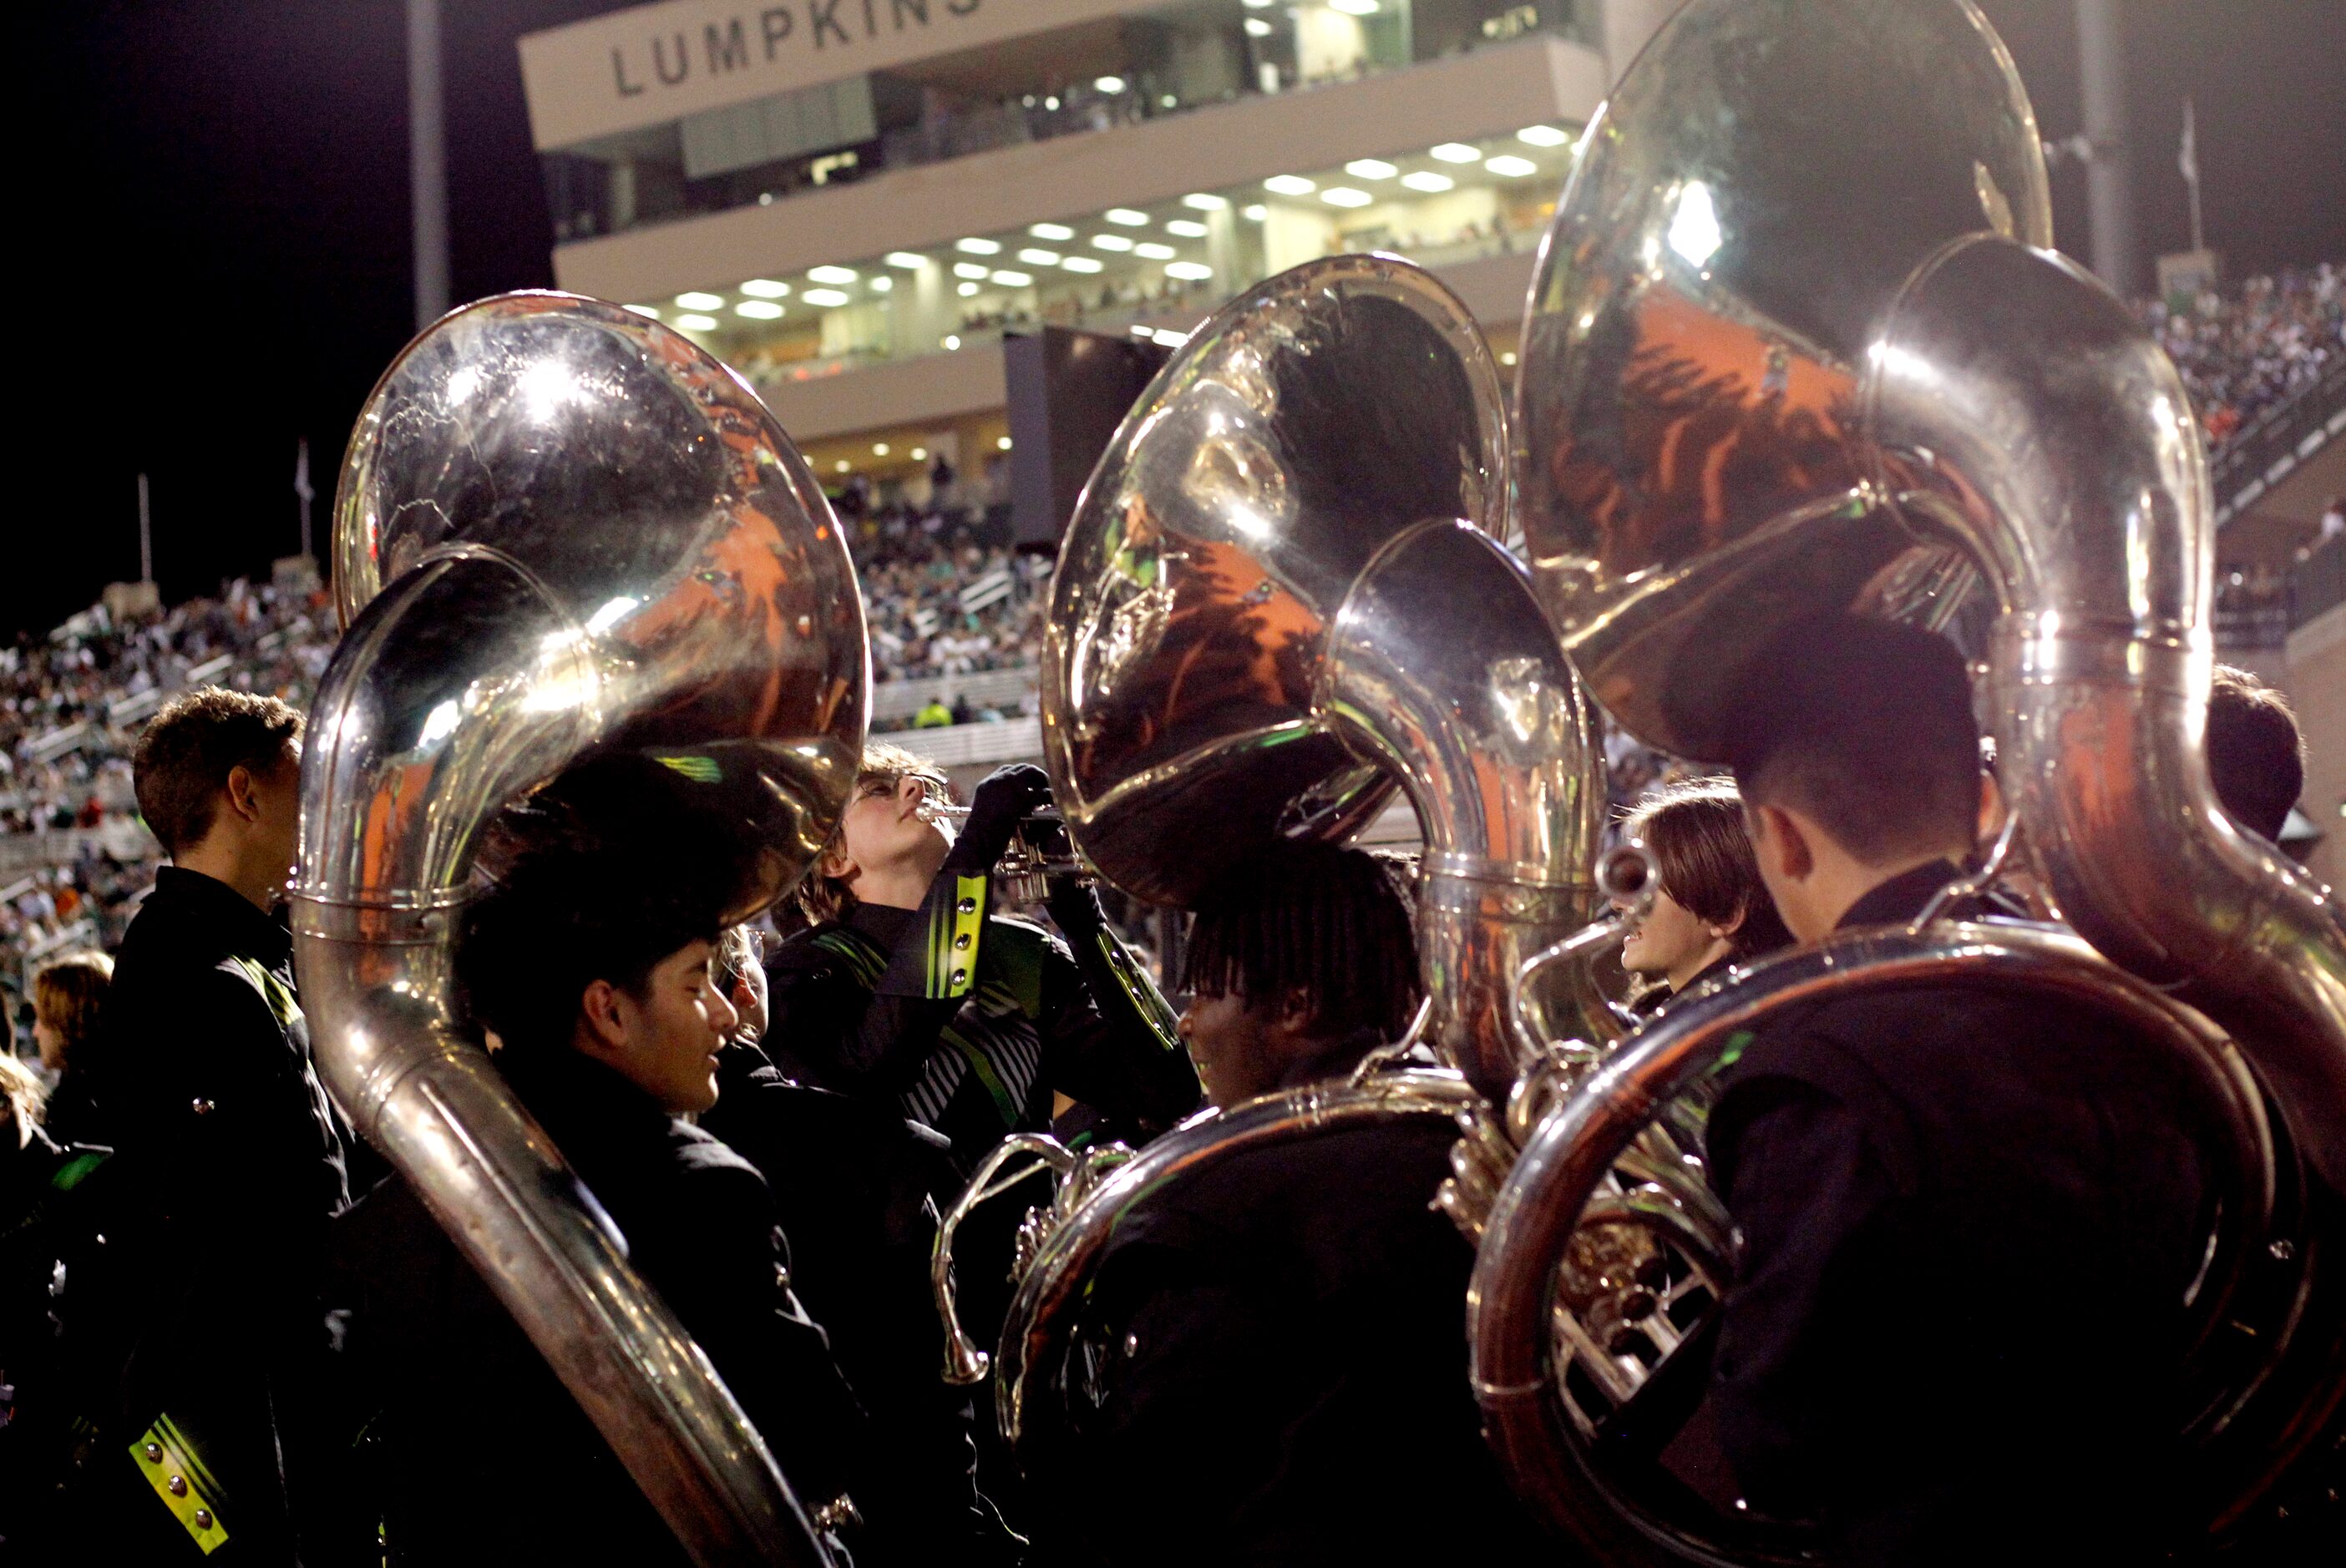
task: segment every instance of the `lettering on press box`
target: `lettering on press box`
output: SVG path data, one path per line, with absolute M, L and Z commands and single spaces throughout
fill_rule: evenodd
M 712 78 L 750 69 L 754 56 L 762 65 L 780 64 L 786 51 L 844 48 L 892 33 L 931 27 L 934 11 L 955 18 L 977 13 L 984 0 L 801 0 L 800 5 L 770 6 L 703 25 L 698 46 L 683 28 L 653 34 L 636 47 L 615 43 L 609 52 L 613 85 L 620 97 L 641 97 L 654 83 L 668 87 L 684 87 L 698 71 Z

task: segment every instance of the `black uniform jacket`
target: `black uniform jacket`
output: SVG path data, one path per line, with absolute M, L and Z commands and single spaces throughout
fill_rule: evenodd
M 1201 1094 L 1168 1006 L 1104 926 L 1076 952 L 1026 921 L 988 916 L 988 881 L 946 869 L 918 911 L 860 903 L 847 917 L 792 936 L 768 966 L 772 993 L 766 1049 L 793 1080 L 883 1103 L 948 1137 L 964 1171 L 1010 1130 L 1041 1130 L 1051 1124 L 1055 1090 L 1106 1114 L 1115 1135 L 1138 1141 L 1195 1110 Z
M 931 1295 L 928 1267 L 939 1224 L 939 1207 L 959 1186 L 944 1136 L 878 1105 L 790 1081 L 756 1046 L 735 1043 L 719 1052 L 719 1100 L 698 1123 L 757 1166 L 768 1182 L 791 1249 L 793 1287 L 805 1307 L 826 1329 L 835 1358 L 872 1420 L 874 1450 L 885 1458 L 854 1492 L 866 1522 L 859 1556 L 949 1563 L 958 1568 L 1015 1560 L 1015 1540 L 976 1492 L 973 1404 L 968 1391 L 943 1381 L 944 1334 Z
M 1056 1392 L 1035 1447 L 1021 1451 L 1037 1484 L 1035 1541 L 1050 1563 L 1331 1564 L 1530 1561 L 1532 1535 L 1480 1437 L 1462 1328 L 1473 1249 L 1431 1206 L 1457 1134 L 1444 1122 L 1417 1119 L 1321 1134 L 1241 1156 L 1145 1196 L 1122 1217 L 1095 1277 L 1078 1338 L 1094 1367 L 1091 1387 L 1069 1392 L 1075 1436 L 1055 1440 Z M 1290 1076 L 1289 1086 L 1347 1073 L 1375 1041 L 1363 1034 Z
M 306 1024 L 294 993 L 289 931 L 225 884 L 198 872 L 166 866 L 124 939 L 100 1024 L 101 1096 L 117 1154 L 91 1176 L 87 1206 L 107 1243 L 69 1276 L 62 1309 L 76 1364 L 110 1369 L 105 1383 L 86 1391 L 103 1441 L 90 1474 L 98 1526 L 160 1532 L 136 1549 L 197 1553 L 190 1536 L 129 1456 L 134 1438 L 165 1418 L 205 1473 L 191 1478 L 230 1537 L 216 1561 L 288 1561 L 286 1485 L 311 1449 L 300 1435 L 301 1409 L 324 1337 L 317 1302 L 318 1266 L 328 1223 L 348 1202 L 343 1125 L 312 1071 Z
M 1744 1258 L 1725 1306 L 1712 1392 L 1720 1435 L 1749 1504 L 1767 1515 L 1821 1520 L 1834 1563 L 1890 1564 L 2137 1562 L 2161 1512 L 2179 1422 L 2172 1373 L 2181 1350 L 2184 1296 L 2202 1254 L 2207 1133 L 2180 1073 L 2089 1009 L 1969 983 L 1831 997 L 1772 1022 L 1729 1067 L 1708 1127 L 1712 1172 L 1744 1237 Z M 1943 862 L 1894 878 L 1848 911 L 1843 928 L 1908 920 L 1958 871 Z
M 352 1410 L 364 1428 L 358 1476 L 348 1484 L 362 1538 L 378 1519 L 393 1563 L 684 1563 L 686 1556 L 561 1383 L 402 1180 L 382 1184 L 335 1227 L 333 1293 L 355 1390 Z M 810 1512 L 849 1488 L 862 1461 L 863 1420 L 819 1329 L 795 1300 L 767 1186 L 753 1166 L 709 1135 L 675 1119 L 623 1077 L 585 1057 L 556 1051 L 533 1061 L 505 1061 L 506 1077 L 625 1237 L 631 1264 L 680 1318 L 762 1435 Z

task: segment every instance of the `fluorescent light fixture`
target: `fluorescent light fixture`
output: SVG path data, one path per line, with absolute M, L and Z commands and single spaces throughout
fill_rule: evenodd
M 899 250 L 887 253 L 884 260 L 889 266 L 906 270 L 917 270 L 927 264 L 927 259 L 918 253 Z
M 889 443 L 882 442 L 874 443 L 872 450 L 874 456 L 885 457 L 891 454 L 891 449 Z
M 915 445 L 910 452 L 909 456 L 914 461 L 925 461 L 928 455 L 926 448 Z
M 655 321 L 660 320 L 660 313 L 657 308 L 639 304 L 627 304 L 624 308 L 627 311 Z
M 770 300 L 750 299 L 740 301 L 734 306 L 735 313 L 743 317 L 759 320 L 770 320 L 781 317 L 784 313 L 784 307 Z
M 1111 75 L 1096 77 L 1093 85 L 1095 89 L 1102 94 L 1110 95 L 1122 94 L 1126 89 L 1127 85 L 1123 78 Z
M 1063 261 L 1062 253 L 1038 248 L 1025 248 L 1016 253 L 1017 260 L 1027 264 L 1036 266 L 1057 266 Z
M 1241 216 L 1249 221 L 1259 222 L 1264 221 L 1268 215 L 1268 208 L 1261 203 L 1249 204 L 1241 209 Z
M 1142 242 L 1135 246 L 1135 253 L 1145 259 L 1158 260 L 1169 260 L 1178 254 L 1175 248 L 1154 242 Z
M 1508 154 L 1502 154 L 1484 159 L 1484 168 L 1490 173 L 1505 178 L 1519 178 L 1536 175 L 1539 167 L 1533 160 Z
M 1205 193 L 1189 193 L 1181 198 L 1184 206 L 1195 210 L 1212 211 L 1226 209 L 1229 204 L 1227 199 L 1219 195 Z
M 1566 145 L 1572 139 L 1569 132 L 1546 125 L 1534 125 L 1517 132 L 1517 139 L 1528 145 L 1542 148 L 1551 148 Z
M 1268 37 L 1273 35 L 1274 29 L 1270 24 L 1260 18 L 1246 17 L 1243 24 L 1245 33 L 1251 37 Z
M 1513 367 L 1518 363 L 1518 354 L 1514 351 L 1506 351 L 1500 353 L 1500 361 L 1503 366 Z
M 1046 110 L 1056 112 L 1061 106 L 1061 100 L 1054 94 L 1046 97 L 1044 106 Z
M 850 302 L 850 296 L 843 291 L 826 288 L 806 290 L 801 296 L 806 303 L 823 308 L 844 306 Z
M 1276 4 L 1278 0 L 1243 0 L 1244 5 L 1250 8 L 1258 9 L 1265 9 L 1270 8 Z
M 1344 167 L 1347 173 L 1360 178 L 1370 180 L 1381 180 L 1392 178 L 1399 172 L 1396 166 L 1380 159 L 1364 158 L 1350 161 Z
M 1380 9 L 1379 0 L 1327 0 L 1331 8 L 1352 16 L 1363 16 L 1376 14 Z
M 1176 219 L 1168 221 L 1165 226 L 1168 231 L 1179 237 L 1190 239 L 1203 239 L 1210 232 L 1207 225 L 1190 219 Z
M 842 459 L 836 462 L 834 467 L 836 473 L 844 473 L 850 472 L 850 464 L 847 460 Z
M 1683 188 L 1667 237 L 1670 249 L 1697 269 L 1704 268 L 1724 243 L 1711 194 L 1706 183 L 1693 180 Z
M 1444 162 L 1461 164 L 1479 162 L 1483 157 L 1478 149 L 1465 144 L 1454 142 L 1438 145 L 1430 149 L 1431 157 Z
M 1321 199 L 1329 204 L 1350 209 L 1363 207 L 1372 203 L 1373 199 L 1369 193 L 1347 187 L 1336 187 L 1321 191 Z
M 849 284 L 858 280 L 860 275 L 852 269 L 833 265 L 824 265 L 810 268 L 808 277 L 817 282 L 830 284 Z
M 1434 171 L 1414 171 L 1402 177 L 1401 184 L 1409 189 L 1425 193 L 1439 193 L 1455 188 L 1455 180 L 1450 177 Z
M 994 282 L 1010 288 L 1024 288 L 1032 284 L 1033 280 L 1031 274 L 1013 270 L 996 270 L 991 276 Z
M 1105 233 L 1092 236 L 1090 242 L 1096 249 L 1117 252 L 1130 251 L 1134 247 L 1135 242 L 1125 236 Z
M 743 294 L 763 299 L 776 299 L 787 297 L 790 291 L 790 286 L 785 282 L 766 279 L 750 279 L 739 285 Z
M 1292 175 L 1280 175 L 1267 178 L 1261 182 L 1265 189 L 1276 194 L 1293 196 L 1309 195 L 1317 189 L 1316 183 L 1308 178 Z
M 956 294 L 964 299 L 973 297 L 980 292 L 980 284 L 974 281 L 964 280 L 956 285 Z
M 685 330 L 694 331 L 708 331 L 715 330 L 719 324 L 715 318 L 702 314 L 688 313 L 680 315 L 676 319 L 675 325 Z
M 1074 239 L 1076 231 L 1068 226 L 1054 222 L 1038 222 L 1029 226 L 1028 232 L 1033 237 L 1049 241 L 1062 242 Z
M 958 334 L 947 334 L 941 340 L 943 348 L 948 351 L 957 351 L 961 344 L 961 340 Z
M 872 291 L 877 293 L 886 293 L 892 291 L 893 285 L 893 279 L 882 273 L 869 280 L 866 286 Z
M 1168 277 L 1188 280 L 1199 280 L 1212 278 L 1212 268 L 1204 264 L 1191 261 L 1177 260 L 1166 263 L 1164 270 Z
M 1001 243 L 992 239 L 982 238 L 964 238 L 955 241 L 955 249 L 970 255 L 988 256 L 999 253 L 1002 249 Z
M 1070 271 L 1086 274 L 1096 274 L 1104 269 L 1104 263 L 1095 258 L 1080 255 L 1072 255 L 1063 258 L 1061 264 L 1064 269 Z
M 954 274 L 959 279 L 982 280 L 989 275 L 991 270 L 983 264 L 974 262 L 955 262 L 953 268 Z
M 1138 210 L 1124 208 L 1108 209 L 1103 216 L 1109 221 L 1126 227 L 1145 227 L 1149 221 L 1148 214 Z
M 704 311 L 721 308 L 725 302 L 722 296 L 703 291 L 688 291 L 676 296 L 676 304 L 688 310 Z
M 1013 445 L 1012 439 L 1009 435 L 1005 434 L 997 438 L 996 444 L 997 450 L 1005 452 L 1010 451 Z

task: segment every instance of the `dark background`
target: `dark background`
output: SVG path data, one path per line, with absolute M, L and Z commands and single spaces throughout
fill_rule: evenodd
M 168 604 L 297 549 L 299 508 L 291 486 L 297 437 L 311 441 L 317 547 L 323 553 L 342 441 L 370 385 L 411 332 L 403 10 L 398 0 L 138 0 L 73 5 L 53 0 L 18 32 L 15 67 L 35 94 L 34 135 L 19 141 L 17 360 L 13 475 L 0 527 L 0 636 L 46 628 L 93 600 L 105 582 L 138 575 L 135 474 L 151 475 L 156 575 Z M 2207 234 L 2237 276 L 2346 254 L 2346 0 L 2127 0 L 2127 63 L 2141 262 L 2188 245 L 2186 193 L 2175 164 L 2184 95 L 2195 95 Z M 515 42 L 523 34 L 617 7 L 597 0 L 444 0 L 444 25 L 453 300 L 551 282 L 549 223 L 527 129 Z M 2072 0 L 1981 0 L 2014 54 L 2049 138 L 2080 129 Z M 2072 165 L 2055 172 L 2055 226 L 2067 249 L 2087 252 L 2083 172 Z

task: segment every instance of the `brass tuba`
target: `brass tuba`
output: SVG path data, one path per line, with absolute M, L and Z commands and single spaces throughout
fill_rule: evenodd
M 407 347 L 373 390 L 354 431 L 334 507 L 335 585 L 344 632 L 314 707 L 302 762 L 301 859 L 292 901 L 298 970 L 321 1075 L 368 1139 L 390 1157 L 533 1340 L 698 1563 L 823 1563 L 826 1555 L 771 1456 L 689 1335 L 629 1268 L 624 1247 L 557 1150 L 507 1091 L 451 996 L 451 959 L 483 830 L 497 812 L 586 759 L 630 758 L 662 786 L 645 809 L 709 811 L 762 845 L 760 899 L 778 898 L 810 864 L 843 810 L 863 746 L 869 667 L 854 571 L 825 498 L 790 442 L 744 382 L 678 333 L 616 306 L 537 292 L 494 298 L 453 312 Z
M 1029 1227 L 1018 1287 L 994 1359 L 996 1414 L 1006 1438 L 1043 1441 L 1040 1390 L 1057 1375 L 1089 1274 L 1116 1214 L 1137 1193 L 1242 1151 L 1395 1115 L 1476 1115 L 1504 1096 L 1545 1043 L 1525 1016 L 1519 976 L 1532 956 L 1584 925 L 1602 895 L 1588 883 L 1601 825 L 1600 761 L 1593 714 L 1520 565 L 1499 542 L 1508 530 L 1504 398 L 1488 350 L 1463 306 L 1429 275 L 1386 256 L 1346 256 L 1308 264 L 1260 285 L 1217 312 L 1168 362 L 1132 410 L 1089 480 L 1061 551 L 1046 636 L 1044 738 L 1068 832 L 1105 879 L 1137 898 L 1183 902 L 1279 838 L 1341 838 L 1379 810 L 1398 786 L 1424 830 L 1419 937 L 1429 1000 L 1413 1034 L 1422 1033 L 1444 1068 L 1369 1072 L 1200 1115 L 1119 1166 L 1076 1158 L 1035 1138 L 1005 1146 L 947 1218 L 1007 1184 L 1000 1168 L 1014 1156 L 1035 1156 L 1077 1182 L 1046 1225 Z M 1595 1038 L 1619 1029 L 1582 965 L 1546 965 L 1535 977 L 1528 1012 L 1545 1025 Z M 987 1366 L 954 1325 L 947 1274 L 934 1276 L 951 1334 L 949 1376 L 973 1381 Z
M 2334 1251 L 2346 1164 L 2346 940 L 2331 894 L 2229 826 L 2213 799 L 2199 743 L 2209 676 L 2212 527 L 2199 433 L 2177 372 L 2118 301 L 2054 251 L 2034 114 L 1999 40 L 1966 0 L 1693 0 L 1647 45 L 1591 127 L 1541 253 L 1517 382 L 1523 523 L 1536 584 L 1576 665 L 1604 705 L 1643 738 L 1695 759 L 1719 757 L 1722 701 L 1750 652 L 1800 614 L 1846 608 L 1939 620 L 1974 582 L 1992 618 L 1986 685 L 2006 791 L 2044 885 L 2084 942 L 2007 926 L 1931 924 L 1846 935 L 1760 965 L 1672 1011 L 1558 1096 L 1495 1201 L 1477 1262 L 1469 1329 L 1488 1431 L 1527 1499 L 1610 1563 L 1793 1561 L 1801 1548 L 1643 1486 L 1643 1451 L 1618 1457 L 1643 1399 L 1672 1381 L 1669 1359 L 1596 1357 L 1558 1332 L 1553 1303 L 1576 1226 L 1641 1131 L 1717 1060 L 1731 1033 L 1819 993 L 1968 973 L 2094 1000 L 2197 1073 L 2225 1142 L 2225 1219 L 2191 1304 L 2198 1326 L 2181 1420 L 2202 1491 L 2191 1502 L 2217 1547 L 2271 1517 L 2310 1459 L 2334 1444 L 2346 1368 Z

